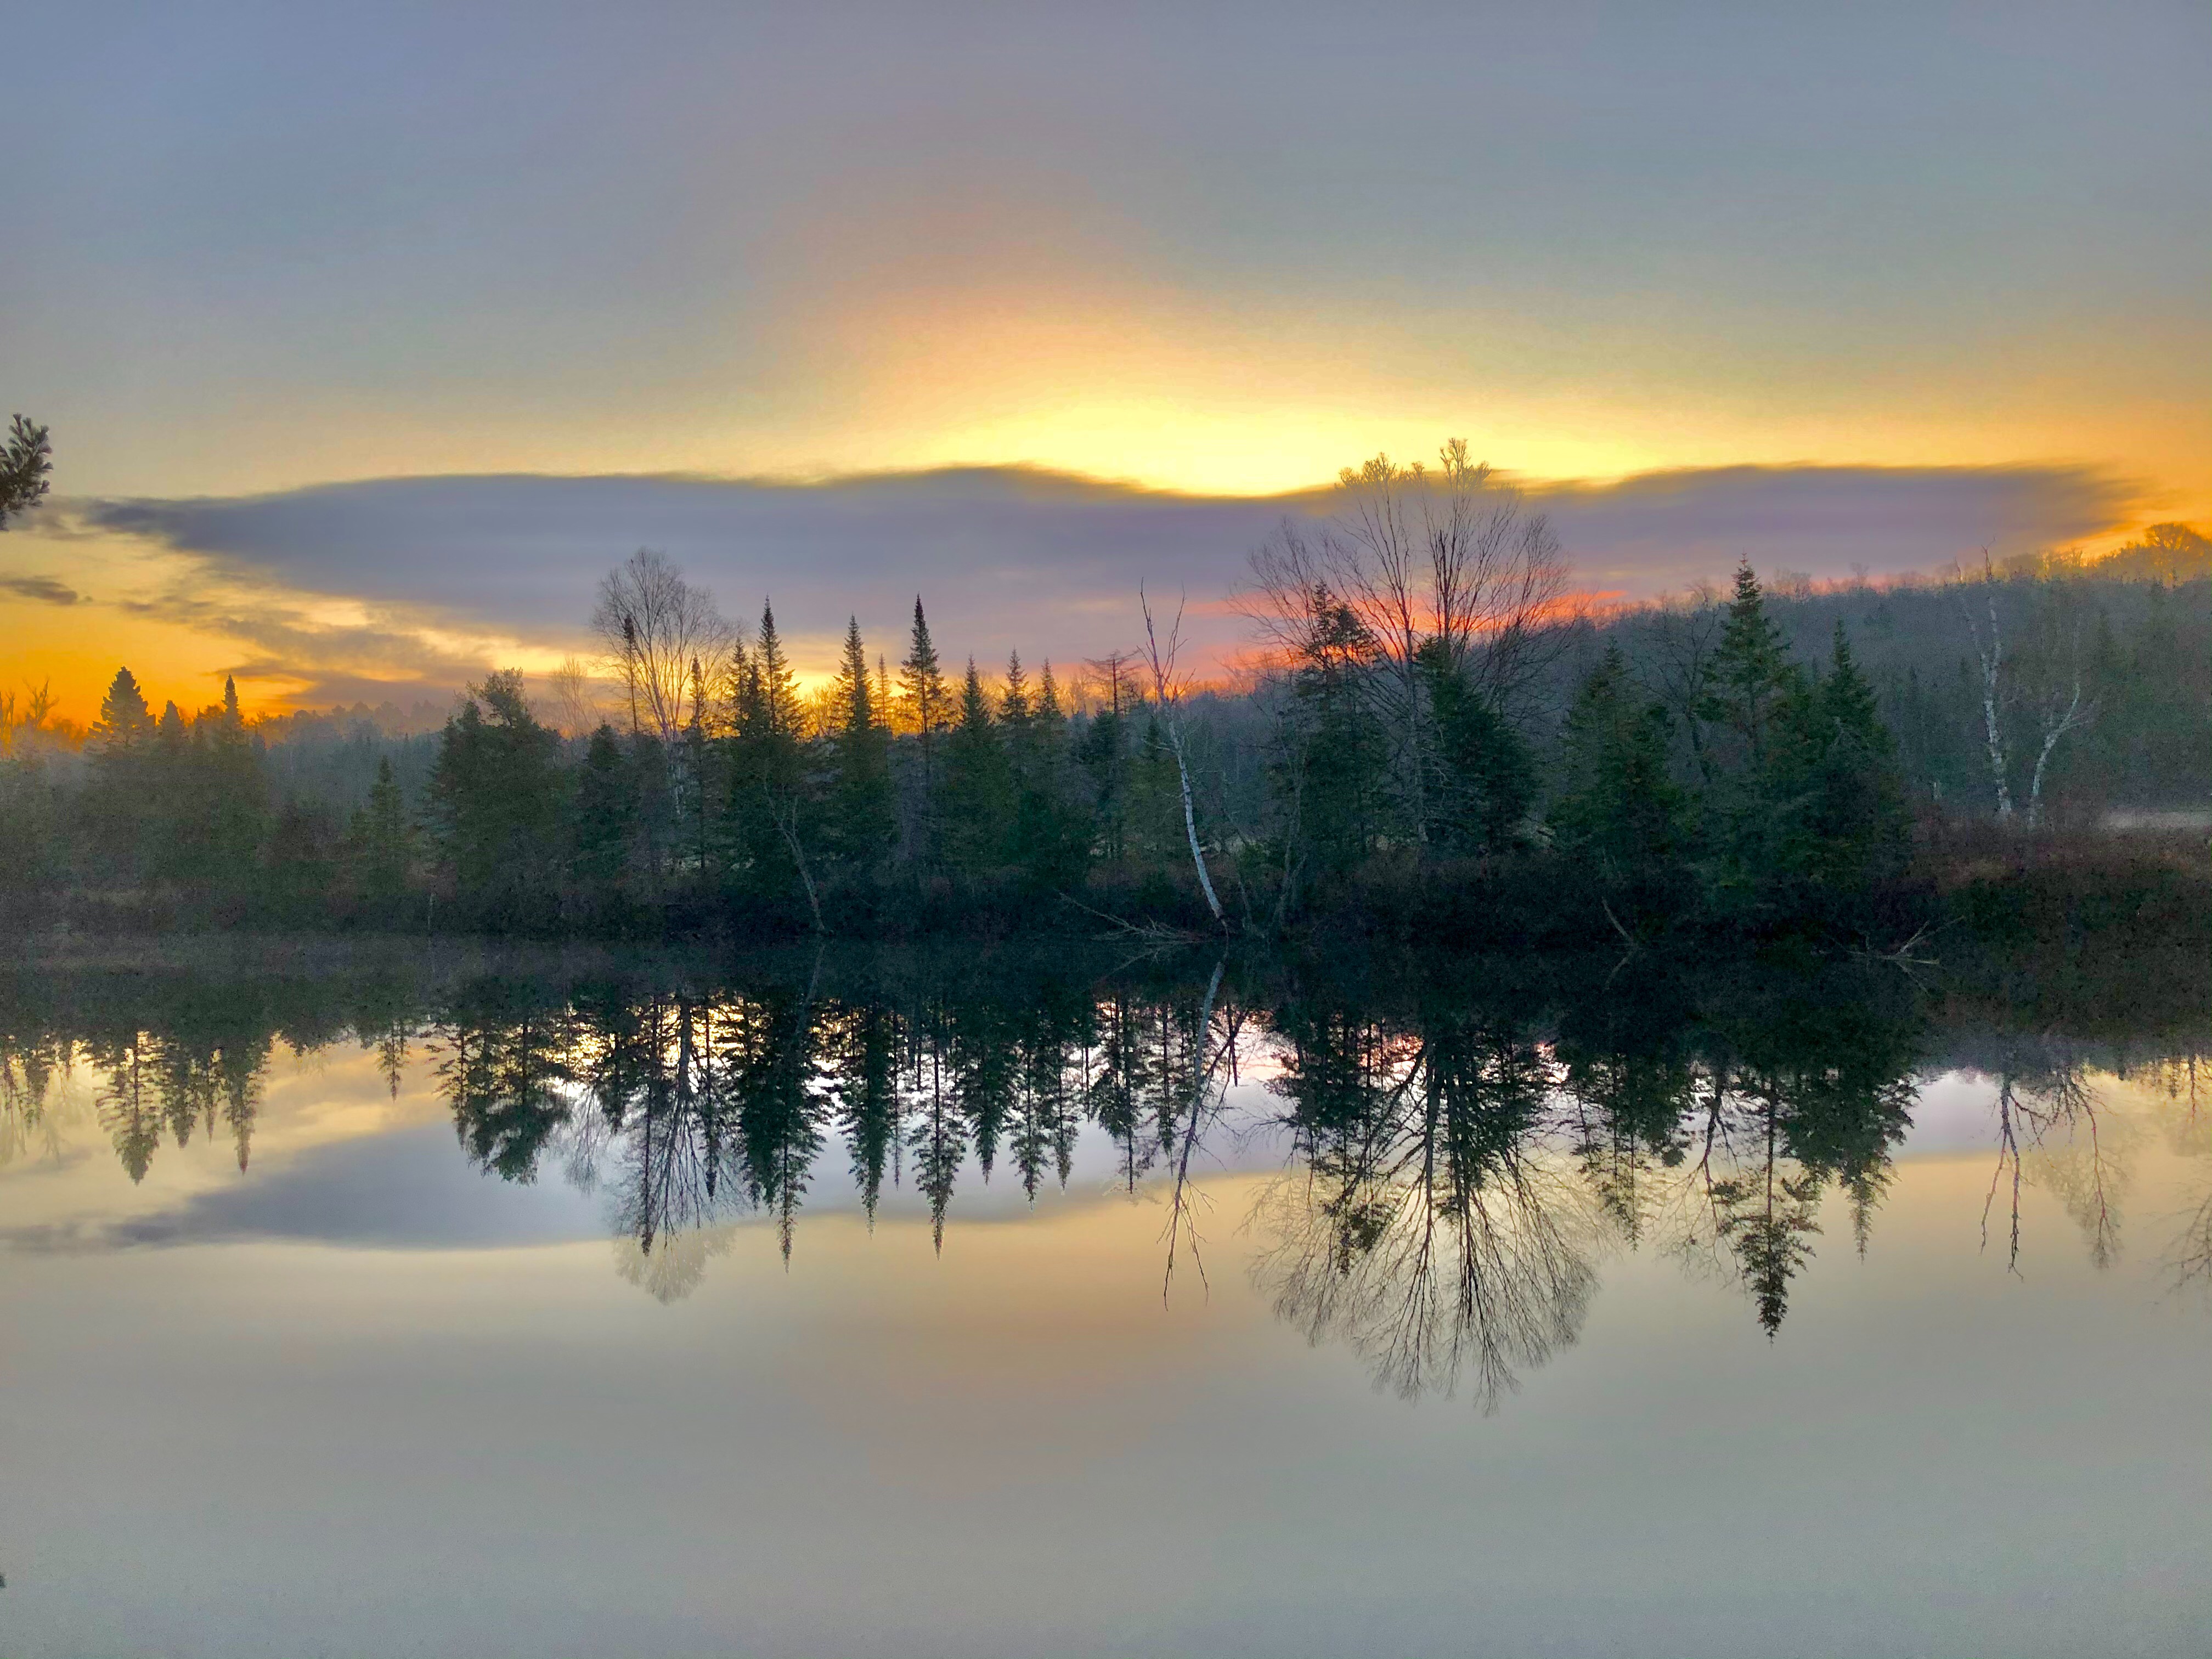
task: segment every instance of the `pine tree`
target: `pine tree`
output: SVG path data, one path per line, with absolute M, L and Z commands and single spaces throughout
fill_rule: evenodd
M 1807 699 L 1803 763 L 1809 775 L 1798 833 L 1801 872 L 1833 896 L 1863 892 L 1898 874 L 1905 860 L 1909 825 L 1895 739 L 1880 715 L 1872 688 L 1856 665 L 1841 621 L 1836 624 L 1830 666 L 1814 698 Z
M 1429 702 L 1432 732 L 1429 777 L 1422 795 L 1429 814 L 1430 844 L 1443 852 L 1467 854 L 1499 851 L 1515 843 L 1536 795 L 1534 766 L 1525 744 L 1437 641 L 1423 647 L 1419 662 Z
M 1765 764 L 1773 731 L 1784 706 L 1802 684 L 1802 677 L 1790 661 L 1781 631 L 1766 612 L 1763 592 L 1747 562 L 1739 567 L 1719 645 L 1714 657 L 1708 694 L 1698 711 L 1699 718 L 1722 725 L 1735 734 L 1742 747 L 1742 763 L 1753 773 Z
M 764 603 L 757 653 L 761 713 L 765 723 L 763 729 L 797 742 L 803 736 L 804 714 L 795 678 L 781 649 L 771 606 Z
M 963 684 L 957 721 L 947 735 L 939 817 L 944 827 L 943 849 L 947 863 L 959 874 L 973 878 L 994 866 L 1005 854 L 1010 834 L 1012 799 L 1011 769 L 1000 729 L 995 726 L 981 680 L 971 658 Z
M 149 708 L 134 676 L 127 667 L 119 667 L 101 702 L 99 720 L 89 734 L 88 744 L 97 750 L 131 749 L 151 737 L 154 724 Z
M 157 857 L 155 804 L 157 777 L 154 719 L 136 678 L 127 667 L 118 668 L 101 703 L 98 720 L 88 735 L 87 746 L 90 766 L 83 811 L 95 860 L 95 879 L 128 883 L 137 879 Z
M 1802 673 L 1789 659 L 1781 631 L 1767 613 L 1762 590 L 1747 563 L 1740 568 L 1698 717 L 1717 727 L 1721 740 L 1706 746 L 1714 762 L 1710 786 L 1701 804 L 1703 840 L 1713 860 L 1709 896 L 1719 914 L 1742 923 L 1769 919 L 1788 872 L 1802 866 L 1803 853 L 1800 827 L 1807 789 L 1805 731 L 1810 713 L 1809 689 Z
M 1271 779 L 1282 838 L 1280 857 L 1286 888 L 1282 902 L 1289 908 L 1305 872 L 1339 876 L 1358 864 L 1373 847 L 1387 763 L 1384 734 L 1368 707 L 1365 682 L 1373 665 L 1373 640 L 1351 608 L 1319 592 L 1297 644 Z
M 429 791 L 442 860 L 465 912 L 478 924 L 497 930 L 541 927 L 552 919 L 545 872 L 558 866 L 563 780 L 557 763 L 558 736 L 536 721 L 524 696 L 520 673 L 507 670 L 472 689 L 460 712 L 446 724 Z
M 734 822 L 732 838 L 739 849 L 734 887 L 757 902 L 784 907 L 811 897 L 811 874 L 807 862 L 816 838 L 816 819 L 806 795 L 802 733 L 803 711 L 793 676 L 781 647 L 771 606 L 764 605 L 757 647 L 740 665 L 731 757 L 730 817 Z
M 915 732 L 920 805 L 915 854 L 925 865 L 934 856 L 938 833 L 933 805 L 938 792 L 939 736 L 946 723 L 950 699 L 919 594 L 915 602 L 913 629 L 908 653 L 902 664 L 899 678 L 901 713 Z
M 830 702 L 836 724 L 831 737 L 832 784 L 827 832 L 834 849 L 852 868 L 872 871 L 889 851 L 896 834 L 895 803 L 889 768 L 889 733 L 878 718 L 869 666 L 855 617 L 848 620 L 848 630 Z
M 1004 687 L 1000 696 L 998 720 L 1010 734 L 1018 734 L 1017 741 L 1027 735 L 1032 714 L 1027 680 L 1018 652 L 1010 653 Z
M 620 909 L 638 791 L 631 766 L 611 726 L 604 723 L 592 732 L 577 775 L 570 868 L 580 900 L 587 912 L 604 920 Z
M 1102 857 L 1116 861 L 1126 856 L 1128 777 L 1127 684 L 1122 659 L 1116 655 L 1092 665 L 1103 672 L 1108 700 L 1093 713 L 1076 744 L 1075 760 L 1085 775 L 1096 847 Z
M 1662 704 L 1638 697 L 1618 644 L 1612 645 L 1582 689 L 1566 721 L 1566 787 L 1550 815 L 1560 848 L 1608 884 L 1647 881 L 1679 865 L 1687 854 L 1684 799 L 1671 778 L 1668 760 L 1668 718 Z
M 1009 853 L 1032 889 L 1048 891 L 1063 888 L 1079 880 L 1089 851 L 1088 830 L 1069 799 L 1066 770 L 1067 741 L 1066 721 L 1048 660 L 1044 665 L 1033 698 L 1020 683 L 1018 659 L 1010 662 L 1008 702 L 1020 687 L 1024 717 L 1018 725 L 1008 720 L 1009 754 L 1015 793 L 1014 821 Z
M 196 735 L 204 737 L 210 848 L 219 883 L 234 890 L 243 890 L 251 881 L 253 862 L 269 827 L 268 787 L 259 741 L 247 727 L 240 709 L 234 678 L 226 675 L 223 702 L 219 712 L 211 710 L 198 721 Z M 388 758 L 382 764 L 388 774 Z

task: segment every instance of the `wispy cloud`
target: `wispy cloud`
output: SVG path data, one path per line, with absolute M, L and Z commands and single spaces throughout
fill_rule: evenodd
M 62 605 L 74 605 L 82 601 L 85 596 L 58 581 L 45 576 L 0 576 L 0 591 L 29 600 Z

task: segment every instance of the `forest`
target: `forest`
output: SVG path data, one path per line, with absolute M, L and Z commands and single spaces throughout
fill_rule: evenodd
M 1743 565 L 1729 587 L 1608 610 L 1582 599 L 1552 526 L 1455 445 L 1431 469 L 1376 460 L 1344 474 L 1328 519 L 1285 525 L 1253 555 L 1241 606 L 1253 644 L 1234 674 L 1202 679 L 1186 660 L 1176 608 L 1136 593 L 1129 648 L 1077 665 L 956 662 L 939 648 L 922 595 L 895 656 L 849 620 L 835 678 L 804 692 L 769 606 L 739 627 L 670 560 L 641 550 L 606 575 L 590 622 L 599 657 L 538 684 L 507 670 L 472 686 L 434 732 L 363 708 L 249 720 L 236 697 L 189 713 L 118 668 L 88 732 L 70 733 L 42 693 L 0 697 L 0 906 L 15 923 L 620 937 L 910 936 L 934 931 L 1373 935 L 1468 945 L 1797 933 L 1894 945 L 1928 924 L 1944 889 L 2094 841 L 2203 899 L 2203 810 L 2212 800 L 2212 541 L 2169 525 L 2100 560 L 2051 554 L 1906 580 L 1823 583 Z

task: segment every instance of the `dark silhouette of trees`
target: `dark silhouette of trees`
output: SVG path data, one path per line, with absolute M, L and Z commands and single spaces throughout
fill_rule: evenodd
M 917 594 L 902 661 L 871 660 L 852 614 L 832 684 L 804 697 L 769 606 L 749 640 L 663 556 L 641 551 L 606 577 L 592 617 L 611 690 L 556 675 L 562 730 L 538 720 L 514 672 L 491 676 L 434 737 L 371 726 L 307 753 L 304 717 L 248 720 L 230 683 L 220 708 L 162 702 L 120 671 L 76 764 L 41 694 L 0 696 L 0 892 L 13 918 L 92 913 L 158 924 L 550 931 L 638 937 L 1127 929 L 1394 936 L 1411 942 L 1561 946 L 1597 937 L 1639 947 L 1676 931 L 1736 940 L 1784 934 L 1893 946 L 1953 902 L 1931 881 L 1963 823 L 1995 817 L 2012 833 L 2074 831 L 2110 806 L 2196 813 L 2212 790 L 2212 584 L 2192 530 L 2166 526 L 2104 562 L 2052 556 L 1917 586 L 1764 584 L 1747 564 L 1729 590 L 1595 620 L 1576 611 L 1551 527 L 1455 445 L 1431 469 L 1376 459 L 1343 476 L 1327 520 L 1287 523 L 1255 556 L 1245 606 L 1268 650 L 1231 687 L 1197 678 L 1175 623 L 1139 593 L 1130 649 L 1097 659 L 1073 687 L 1021 660 L 947 687 L 936 631 Z
M 823 834 L 830 851 L 852 871 L 872 872 L 890 852 L 897 825 L 889 758 L 890 732 L 879 718 L 862 637 L 855 617 L 848 619 L 848 629 L 830 702 L 835 724 L 829 743 L 830 778 Z
M 477 925 L 532 931 L 555 921 L 543 875 L 561 866 L 565 775 L 557 763 L 558 735 L 537 722 L 527 704 L 519 672 L 495 673 L 470 694 L 446 728 L 429 793 L 441 870 L 465 915 Z
M 44 498 L 49 489 L 51 468 L 51 441 L 49 429 L 15 413 L 4 446 L 0 446 L 0 530 L 5 530 L 9 518 L 19 515 Z

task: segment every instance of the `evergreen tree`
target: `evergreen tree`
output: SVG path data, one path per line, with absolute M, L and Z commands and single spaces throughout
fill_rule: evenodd
M 1010 653 L 1005 683 L 1000 697 L 998 718 L 1012 740 L 1018 742 L 1026 740 L 1031 717 L 1030 701 L 1027 680 L 1018 652 Z
M 793 672 L 783 653 L 771 607 L 764 605 L 757 647 L 740 665 L 731 754 L 731 836 L 740 850 L 733 886 L 756 902 L 781 908 L 811 898 L 815 821 L 805 793 L 805 773 L 802 734 L 804 715 Z
M 702 893 L 711 889 L 720 835 L 720 808 L 727 800 L 727 783 L 722 774 L 723 750 L 711 738 L 709 724 L 710 702 L 702 664 L 695 655 L 690 667 L 690 707 L 681 745 L 683 759 L 681 801 L 684 835 L 684 858 L 693 872 L 695 888 Z
M 1685 818 L 1686 802 L 1669 775 L 1669 719 L 1662 704 L 1638 697 L 1621 652 L 1614 643 L 1582 688 L 1566 722 L 1565 788 L 1550 817 L 1559 848 L 1608 889 L 1634 888 L 1644 902 L 1662 902 L 1669 896 L 1663 890 L 1689 851 Z
M 268 790 L 261 745 L 243 720 L 234 678 L 226 675 L 222 707 L 201 716 L 196 735 L 204 734 L 209 843 L 217 880 L 234 891 L 242 891 L 251 881 L 253 862 L 269 827 Z M 381 762 L 384 776 L 389 777 L 389 757 Z
M 1707 694 L 1698 710 L 1698 717 L 1733 732 L 1741 747 L 1740 764 L 1753 775 L 1765 763 L 1774 730 L 1788 702 L 1802 689 L 1802 677 L 1789 660 L 1786 643 L 1766 609 L 1764 593 L 1747 562 L 1739 567 L 1719 645 L 1715 652 Z
M 902 663 L 899 677 L 901 712 L 914 731 L 917 766 L 916 794 L 921 805 L 915 835 L 915 856 L 925 865 L 933 858 L 938 839 L 933 805 L 938 791 L 939 742 L 949 715 L 950 696 L 928 628 L 920 595 L 916 595 L 909 653 Z
M 88 744 L 97 750 L 131 749 L 150 737 L 155 726 L 148 703 L 132 672 L 126 667 L 119 667 L 101 702 L 98 722 L 88 735 Z
M 630 858 L 632 826 L 636 814 L 639 793 L 635 775 L 611 726 L 603 723 L 592 732 L 577 775 L 570 862 L 571 877 L 586 912 L 601 919 L 613 917 L 624 907 L 625 879 Z
M 1295 885 L 1299 870 L 1310 866 L 1323 874 L 1341 874 L 1360 863 L 1374 843 L 1388 762 L 1385 735 L 1368 708 L 1364 680 L 1371 667 L 1372 640 L 1351 608 L 1319 593 L 1297 649 L 1291 679 L 1291 704 L 1273 778 L 1284 832 L 1295 844 L 1285 849 L 1286 879 Z
M 1024 690 L 1025 718 L 1018 726 L 1010 725 L 1010 757 L 1015 791 L 1015 811 L 1010 854 L 1032 889 L 1054 891 L 1079 881 L 1088 854 L 1089 834 L 1068 793 L 1066 768 L 1067 745 L 1066 720 L 1048 660 L 1045 662 L 1033 698 Z M 1009 695 L 1011 698 L 1018 672 L 1018 659 L 1010 665 Z
M 1116 861 L 1126 856 L 1129 757 L 1128 715 L 1133 705 L 1122 656 L 1111 655 L 1091 665 L 1103 676 L 1105 702 L 1091 714 L 1076 744 L 1074 758 L 1085 777 L 1096 848 L 1102 857 Z
M 1763 592 L 1747 563 L 1740 567 L 1698 716 L 1716 728 L 1717 740 L 1705 745 L 1713 763 L 1711 783 L 1701 805 L 1705 848 L 1712 859 L 1708 893 L 1720 915 L 1746 923 L 1766 918 L 1778 895 L 1776 878 L 1802 861 L 1797 829 L 1807 788 L 1804 736 L 1812 714 L 1805 677 L 1789 659 L 1782 632 L 1768 613 Z
M 943 846 L 946 862 L 956 872 L 972 878 L 995 866 L 1008 852 L 1013 794 L 1012 769 L 1000 729 L 994 724 L 983 684 L 971 658 L 963 684 L 957 722 L 947 736 L 939 817 L 944 830 Z
M 1832 894 L 1858 893 L 1900 873 L 1907 854 L 1909 824 L 1894 738 L 1880 716 L 1872 688 L 1858 668 L 1840 621 L 1835 629 L 1829 671 L 1821 681 L 1817 696 L 1806 701 L 1804 809 L 1796 828 L 1797 865 L 1802 876 Z
M 833 850 L 854 870 L 872 872 L 889 851 L 896 834 L 895 801 L 889 769 L 889 732 L 878 718 L 868 664 L 855 617 L 848 620 L 848 630 L 830 702 L 836 724 L 830 740 L 832 775 L 826 836 Z
M 1474 684 L 1437 641 L 1423 647 L 1419 664 L 1430 706 L 1432 732 L 1430 780 L 1424 793 L 1430 817 L 1430 844 L 1446 854 L 1473 854 L 1500 851 L 1516 842 L 1537 793 L 1534 765 L 1527 746 L 1480 688 Z
M 377 775 L 364 807 L 356 814 L 349 837 L 349 849 L 357 890 L 374 908 L 388 915 L 403 898 L 410 880 L 414 854 L 412 832 L 405 816 L 404 799 L 388 756 L 380 758 Z
M 432 778 L 430 796 L 442 863 L 466 915 L 479 925 L 499 930 L 543 927 L 553 919 L 544 872 L 558 866 L 563 781 L 557 762 L 559 738 L 533 718 L 525 698 L 520 673 L 506 670 L 471 690 L 459 713 L 447 723 Z
M 155 723 L 139 684 L 127 666 L 118 669 L 102 700 L 98 720 L 87 738 L 90 774 L 82 803 L 87 823 L 87 842 L 94 859 L 93 878 L 100 883 L 136 881 L 143 872 L 153 841 Z

